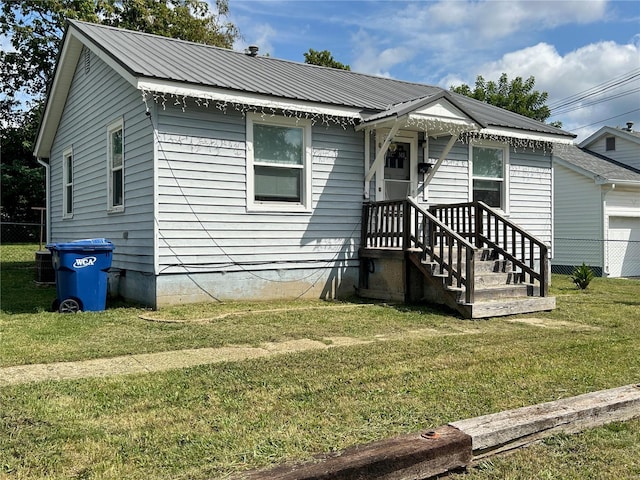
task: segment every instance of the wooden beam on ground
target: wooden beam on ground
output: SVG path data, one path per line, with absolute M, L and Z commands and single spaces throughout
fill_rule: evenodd
M 471 437 L 450 426 L 443 426 L 429 432 L 411 434 L 351 448 L 337 454 L 318 458 L 311 462 L 298 465 L 287 465 L 264 471 L 254 471 L 238 478 L 249 480 L 350 480 L 374 478 L 378 480 L 425 480 L 450 471 L 465 467 L 471 460 Z
M 473 438 L 474 460 L 520 447 L 558 433 L 575 433 L 587 429 L 618 421 L 626 421 L 640 416 L 640 384 L 589 393 L 573 397 L 455 422 L 450 424 Z

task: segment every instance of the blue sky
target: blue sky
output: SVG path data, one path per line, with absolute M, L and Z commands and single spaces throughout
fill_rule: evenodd
M 564 128 L 584 138 L 603 125 L 623 126 L 633 120 L 635 130 L 640 130 L 640 2 L 595 0 L 573 1 L 540 1 L 448 0 L 444 1 L 296 0 L 229 0 L 230 19 L 239 29 L 243 37 L 234 47 L 240 51 L 250 44 L 259 45 L 260 53 L 295 61 L 304 61 L 303 53 L 310 48 L 330 51 L 337 60 L 350 65 L 354 71 L 440 86 L 445 88 L 462 83 L 473 85 L 478 74 L 489 80 L 497 80 L 503 71 L 511 78 L 535 76 L 537 89 L 548 92 L 550 106 L 584 91 L 585 98 L 566 107 L 549 120 L 562 120 Z M 595 89 L 603 91 L 596 95 L 589 95 Z

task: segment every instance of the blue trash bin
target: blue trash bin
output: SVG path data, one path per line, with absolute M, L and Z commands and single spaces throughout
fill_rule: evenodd
M 109 240 L 102 238 L 80 240 L 66 243 L 57 243 L 47 244 L 46 248 L 52 252 L 52 261 L 56 278 L 56 290 L 57 298 L 54 302 L 53 309 L 63 313 L 73 313 L 79 311 L 100 311 L 105 309 L 107 289 L 107 273 L 111 265 L 114 246 Z

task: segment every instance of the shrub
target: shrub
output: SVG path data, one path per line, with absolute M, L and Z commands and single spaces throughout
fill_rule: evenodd
M 571 278 L 574 284 L 575 284 L 581 289 L 586 289 L 591 281 L 595 276 L 593 272 L 590 267 L 583 262 L 581 266 L 574 268 Z

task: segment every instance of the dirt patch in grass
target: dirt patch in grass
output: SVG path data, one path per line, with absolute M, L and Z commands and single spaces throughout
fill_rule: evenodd
M 588 331 L 597 331 L 601 329 L 598 327 L 574 322 L 545 318 L 530 317 L 526 318 L 510 318 L 505 320 L 511 323 L 521 323 L 542 328 L 559 329 L 565 329 L 569 328 L 573 330 Z

